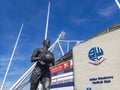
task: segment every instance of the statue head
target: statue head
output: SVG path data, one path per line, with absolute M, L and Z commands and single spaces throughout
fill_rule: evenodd
M 50 40 L 48 39 L 44 40 L 43 43 L 44 47 L 48 49 L 50 46 Z

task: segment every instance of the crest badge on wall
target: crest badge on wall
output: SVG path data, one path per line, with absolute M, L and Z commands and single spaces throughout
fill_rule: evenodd
M 104 54 L 103 50 L 101 48 L 97 47 L 94 47 L 90 49 L 88 53 L 89 61 L 90 64 L 98 65 L 102 63 L 106 58 L 104 58 L 103 54 L 104 56 Z

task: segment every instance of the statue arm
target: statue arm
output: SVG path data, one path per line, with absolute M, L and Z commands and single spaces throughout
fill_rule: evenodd
M 53 58 L 52 66 L 56 65 L 55 64 L 55 58 Z M 53 54 L 53 56 L 54 56 L 54 55 Z
M 31 62 L 35 62 L 40 60 L 42 58 L 38 56 L 39 52 L 40 52 L 38 48 L 36 49 L 35 49 L 31 57 Z

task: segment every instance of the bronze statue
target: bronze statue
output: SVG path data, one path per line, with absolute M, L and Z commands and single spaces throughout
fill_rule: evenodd
M 42 84 L 43 88 L 43 90 L 50 90 L 51 82 L 51 76 L 49 68 L 50 66 L 54 66 L 54 56 L 48 49 L 50 46 L 50 40 L 47 39 L 43 41 L 43 43 L 44 47 L 42 48 L 36 48 L 33 53 L 31 57 L 31 62 L 37 62 L 35 67 L 33 71 L 32 70 L 32 74 L 30 78 L 31 86 L 30 85 L 30 90 L 37 90 L 37 89 L 39 82 Z

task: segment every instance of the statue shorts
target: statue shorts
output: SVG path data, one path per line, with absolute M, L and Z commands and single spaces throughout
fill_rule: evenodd
M 41 70 L 41 68 L 37 67 L 36 66 L 32 73 L 30 80 L 31 84 L 30 90 L 37 90 L 37 89 L 39 82 L 42 84 L 43 88 L 43 90 L 50 90 L 51 80 L 51 75 L 49 69 L 48 70 L 46 69 Z

